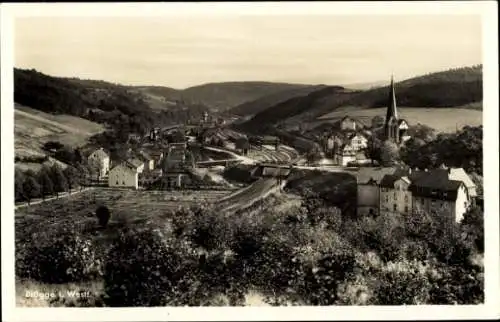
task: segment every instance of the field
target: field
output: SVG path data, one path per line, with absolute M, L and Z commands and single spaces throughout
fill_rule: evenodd
M 424 124 L 442 132 L 454 132 L 457 128 L 459 129 L 466 125 L 477 126 L 482 124 L 482 111 L 469 108 L 417 108 L 399 107 L 398 110 L 401 118 L 405 118 L 410 125 L 419 123 Z M 326 121 L 335 121 L 347 115 L 353 117 L 359 118 L 361 122 L 365 123 L 369 125 L 373 117 L 378 116 L 385 116 L 385 108 L 364 109 L 353 107 L 340 108 L 332 112 L 319 117 L 314 124 L 318 125 Z
M 15 213 L 16 233 L 20 237 L 32 228 L 37 230 L 44 226 L 48 228 L 55 227 L 66 222 L 70 222 L 76 225 L 85 225 L 97 222 L 92 213 L 99 205 L 106 205 L 112 213 L 110 224 L 115 224 L 120 221 L 125 221 L 129 223 L 138 223 L 164 219 L 170 211 L 182 206 L 190 206 L 195 204 L 212 203 L 229 194 L 232 190 L 196 191 L 139 191 L 102 188 L 87 191 L 70 197 L 20 209 Z
M 72 147 L 83 145 L 89 137 L 105 130 L 101 124 L 94 123 L 84 119 L 67 115 L 53 115 L 16 104 L 14 117 L 15 152 L 19 157 L 45 154 L 41 148 L 44 142 L 53 141 L 58 141 Z

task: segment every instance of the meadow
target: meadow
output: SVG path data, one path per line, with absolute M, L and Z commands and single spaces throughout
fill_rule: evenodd
M 483 124 L 482 119 L 483 118 L 482 111 L 469 108 L 430 108 L 398 107 L 399 117 L 407 120 L 410 125 L 420 123 L 433 128 L 441 132 L 455 132 L 457 128 L 460 129 L 466 125 L 473 126 L 478 126 Z M 318 125 L 327 121 L 335 121 L 340 119 L 345 116 L 349 116 L 357 118 L 366 125 L 370 125 L 373 117 L 378 116 L 384 117 L 386 112 L 386 108 L 373 108 L 369 109 L 354 107 L 343 107 L 337 109 L 333 112 L 324 115 L 320 117 L 310 125 Z

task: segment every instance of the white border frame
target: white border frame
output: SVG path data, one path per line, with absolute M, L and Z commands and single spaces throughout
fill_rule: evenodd
M 2 293 L 3 321 L 94 321 L 185 320 L 295 320 L 382 319 L 386 320 L 403 319 L 449 319 L 498 318 L 500 314 L 498 303 L 499 296 L 499 258 L 498 155 L 498 32 L 497 1 L 467 1 L 391 2 L 344 2 L 234 3 L 76 3 L 1 4 L 1 101 L 2 201 Z M 13 175 L 13 81 L 13 19 L 17 17 L 37 16 L 158 16 L 182 14 L 213 15 L 242 14 L 247 15 L 290 14 L 355 14 L 359 15 L 442 14 L 477 14 L 482 16 L 483 28 L 483 69 L 484 83 L 483 120 L 485 145 L 484 154 L 484 167 L 489 175 L 484 177 L 485 217 L 485 304 L 474 306 L 447 306 L 327 307 L 301 307 L 279 308 L 272 307 L 188 308 L 97 308 L 93 309 L 75 308 L 15 308 L 14 258 Z

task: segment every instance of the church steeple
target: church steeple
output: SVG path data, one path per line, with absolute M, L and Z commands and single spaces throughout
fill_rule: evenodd
M 394 120 L 398 120 L 397 110 L 396 105 L 396 99 L 395 92 L 393 75 L 391 75 L 391 81 L 388 106 L 386 116 L 386 124 L 391 121 Z
M 385 136 L 386 140 L 389 140 L 395 142 L 399 142 L 399 134 L 398 121 L 399 121 L 397 112 L 395 91 L 394 84 L 394 79 L 392 74 L 391 76 L 391 81 L 389 93 L 387 109 L 385 121 Z

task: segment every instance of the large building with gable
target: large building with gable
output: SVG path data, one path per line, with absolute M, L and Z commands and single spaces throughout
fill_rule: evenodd
M 417 170 L 398 168 L 360 168 L 357 174 L 357 209 L 358 215 L 377 215 L 383 213 L 397 213 L 409 215 L 420 212 L 443 215 L 452 222 L 460 222 L 464 214 L 475 202 L 477 196 L 476 187 L 472 180 L 462 168 L 448 168 L 444 166 L 437 169 L 427 170 Z

